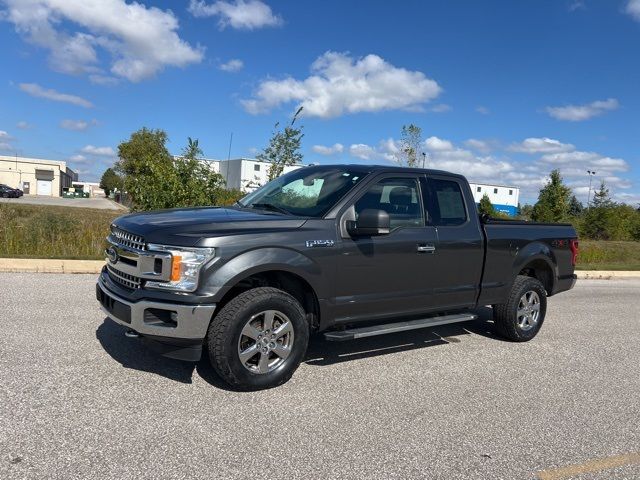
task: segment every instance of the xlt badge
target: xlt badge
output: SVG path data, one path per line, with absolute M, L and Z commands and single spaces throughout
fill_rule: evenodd
M 306 243 L 306 247 L 310 248 L 319 247 L 332 247 L 336 244 L 334 240 L 307 240 Z

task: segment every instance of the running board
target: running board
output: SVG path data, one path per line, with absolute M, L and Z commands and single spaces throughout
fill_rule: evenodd
M 455 314 L 439 316 L 387 324 L 378 325 L 326 332 L 324 336 L 327 341 L 344 341 L 380 335 L 436 326 L 447 324 L 476 320 L 478 315 L 470 313 Z

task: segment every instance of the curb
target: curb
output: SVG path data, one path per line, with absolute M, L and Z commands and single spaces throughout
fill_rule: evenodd
M 590 271 L 586 270 L 582 271 L 576 271 L 577 277 L 579 279 L 625 279 L 640 278 L 640 271 Z
M 77 260 L 55 259 L 34 259 L 0 258 L 0 272 L 23 273 L 55 273 L 78 274 L 99 274 L 105 262 L 101 260 Z

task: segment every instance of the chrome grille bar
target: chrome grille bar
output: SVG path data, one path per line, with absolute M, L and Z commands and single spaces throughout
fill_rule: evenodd
M 142 280 L 138 277 L 122 272 L 114 267 L 107 263 L 107 268 L 110 278 L 116 282 L 121 284 L 131 289 L 137 289 L 141 288 Z
M 146 248 L 146 244 L 143 237 L 138 235 L 132 234 L 112 225 L 111 230 L 111 234 L 114 240 L 118 243 L 126 247 L 144 251 Z

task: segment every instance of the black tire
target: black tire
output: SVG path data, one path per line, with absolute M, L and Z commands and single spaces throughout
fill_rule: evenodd
M 10 196 L 6 193 L 3 193 L 2 196 L 3 198 L 7 198 Z
M 210 362 L 214 369 L 223 380 L 231 386 L 240 390 L 255 390 L 275 387 L 288 381 L 304 358 L 307 348 L 309 336 L 309 326 L 303 308 L 295 298 L 281 290 L 269 287 L 260 287 L 243 292 L 225 305 L 212 321 L 208 329 L 207 342 Z M 293 341 L 289 355 L 273 370 L 266 373 L 255 373 L 244 366 L 239 357 L 239 345 L 242 330 L 252 316 L 268 310 L 275 310 L 287 316 L 293 327 Z
M 524 342 L 533 339 L 537 334 L 542 326 L 545 318 L 547 302 L 546 290 L 540 281 L 531 277 L 518 275 L 513 285 L 506 303 L 497 305 L 494 305 L 494 320 L 497 333 L 510 340 L 518 342 Z M 532 326 L 526 323 L 522 326 L 519 322 L 518 312 L 521 299 L 529 292 L 535 292 L 539 300 L 539 312 L 536 323 Z

